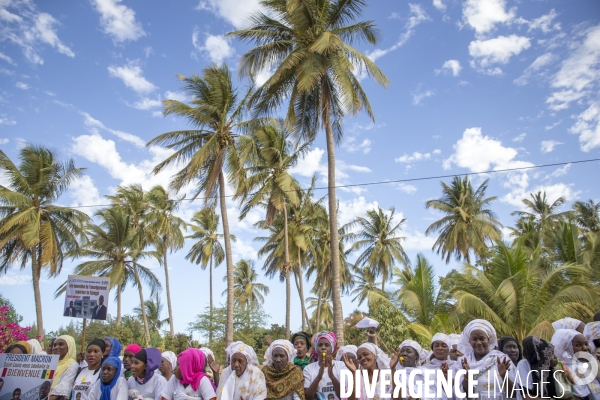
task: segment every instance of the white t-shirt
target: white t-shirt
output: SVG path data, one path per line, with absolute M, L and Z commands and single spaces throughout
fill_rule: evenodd
M 127 381 L 124 377 L 119 377 L 116 383 L 110 391 L 111 400 L 128 400 L 128 388 Z M 101 396 L 101 379 L 98 379 L 91 387 L 89 393 L 89 400 L 99 400 Z
M 208 377 L 205 377 L 200 380 L 200 384 L 198 390 L 194 391 L 191 384 L 186 387 L 178 379 L 173 376 L 166 385 L 166 388 L 161 395 L 167 400 L 185 400 L 191 398 L 199 398 L 203 400 L 209 400 L 217 397 L 216 393 Z
M 333 400 L 339 400 L 334 388 L 333 383 L 329 377 L 328 368 L 325 368 L 321 379 L 317 388 L 316 396 L 316 400 L 330 400 L 329 396 L 333 395 Z M 309 388 L 317 377 L 320 369 L 319 362 L 309 364 L 304 368 L 303 372 L 305 380 L 304 387 Z M 339 382 L 340 378 L 340 371 L 347 368 L 342 361 L 332 361 L 333 365 L 333 375 Z
M 72 395 L 72 400 L 88 400 L 91 385 L 95 383 L 100 377 L 100 368 L 94 371 L 90 370 L 86 367 L 80 371 L 75 380 L 74 383 Z M 80 399 L 77 399 L 77 395 L 81 393 Z
M 144 384 L 139 383 L 137 379 L 133 376 L 127 380 L 129 390 L 135 390 L 139 392 L 144 399 L 151 399 L 160 400 L 167 384 L 167 383 L 163 376 L 158 375 L 154 374 L 149 381 Z

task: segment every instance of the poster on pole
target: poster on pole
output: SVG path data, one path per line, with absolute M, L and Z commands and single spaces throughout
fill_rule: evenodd
M 110 282 L 109 278 L 105 277 L 91 277 L 85 276 L 69 275 L 67 284 L 63 316 L 67 317 L 93 319 L 96 320 L 106 320 L 107 316 L 107 307 Z
M 49 396 L 52 381 L 60 355 L 38 355 L 16 354 L 0 354 L 0 400 L 47 400 Z

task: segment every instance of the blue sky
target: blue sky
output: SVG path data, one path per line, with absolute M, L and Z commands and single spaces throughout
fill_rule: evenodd
M 382 32 L 378 47 L 360 45 L 390 79 L 391 85 L 385 90 L 366 77 L 361 80 L 374 108 L 375 124 L 364 115 L 346 118 L 344 143 L 336 149 L 338 185 L 483 171 L 596 158 L 600 156 L 600 4 L 597 0 L 533 1 L 493 0 L 371 1 L 363 19 L 374 19 Z M 88 172 L 60 201 L 73 206 L 106 204 L 104 197 L 121 184 L 142 183 L 146 189 L 157 183 L 167 185 L 174 168 L 154 177 L 149 171 L 170 152 L 156 147 L 145 148 L 145 143 L 160 133 L 187 127 L 181 119 L 161 117 L 161 99 L 186 100 L 175 74 L 197 74 L 213 62 L 225 62 L 236 72 L 239 60 L 247 47 L 222 35 L 242 25 L 247 14 L 260 8 L 257 0 L 143 1 L 137 0 L 85 0 L 65 2 L 1 1 L 0 9 L 0 148 L 15 159 L 21 146 L 28 142 L 46 145 L 73 159 Z M 378 205 L 386 209 L 392 207 L 406 220 L 402 233 L 411 259 L 423 251 L 441 275 L 460 265 L 446 264 L 430 250 L 435 238 L 423 235 L 426 229 L 439 215 L 425 208 L 425 201 L 440 195 L 439 180 L 338 189 L 342 224 Z M 552 200 L 564 195 L 568 202 L 600 198 L 597 162 L 525 171 L 491 174 L 488 194 L 499 197 L 493 207 L 505 228 L 514 223 L 510 213 L 521 208 L 521 199 L 532 191 L 545 190 Z M 208 303 L 208 273 L 184 260 L 188 247 L 169 257 L 176 331 L 182 331 Z M 251 227 L 262 215 L 259 209 L 238 222 L 239 205 L 229 202 L 231 230 L 239 239 L 234 245 L 234 262 L 242 258 L 256 259 L 257 244 L 252 239 L 263 234 Z M 29 272 L 15 269 L 0 277 L 0 291 L 15 303 L 27 322 L 35 321 L 33 298 L 22 296 L 31 289 Z M 44 279 L 41 285 L 46 328 L 51 330 L 69 322 L 62 315 L 62 299 L 53 300 L 53 292 L 74 266 L 69 261 L 58 279 Z M 294 174 L 305 187 L 315 172 L 326 183 L 326 161 L 322 133 L 309 154 L 294 170 Z M 272 288 L 265 306 L 274 323 L 284 324 L 285 311 L 281 301 L 285 294 L 283 283 L 260 278 Z M 128 314 L 138 303 L 137 292 L 131 289 L 125 297 L 124 310 Z M 202 206 L 199 201 L 184 205 L 180 214 L 188 219 Z M 300 326 L 299 301 L 294 291 L 292 322 L 294 329 Z M 215 295 L 226 288 L 220 278 L 226 268 L 216 268 Z M 357 307 L 348 296 L 343 298 L 345 315 Z M 165 273 L 155 264 L 155 273 L 162 278 Z M 265 70 L 258 79 L 264 81 L 270 72 Z M 487 177 L 473 177 L 477 185 Z

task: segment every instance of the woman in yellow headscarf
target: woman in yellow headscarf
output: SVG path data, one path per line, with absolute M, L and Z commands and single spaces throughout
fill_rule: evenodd
M 73 387 L 73 383 L 77 375 L 79 369 L 79 365 L 76 360 L 76 347 L 75 340 L 70 335 L 62 335 L 55 340 L 52 353 L 60 356 L 53 380 L 52 385 L 52 389 L 50 395 L 50 400 L 62 400 L 70 398 Z

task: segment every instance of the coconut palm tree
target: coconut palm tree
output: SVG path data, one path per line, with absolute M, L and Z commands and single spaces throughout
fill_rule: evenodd
M 515 215 L 523 219 L 533 219 L 535 226 L 542 236 L 546 235 L 551 228 L 554 227 L 557 222 L 565 217 L 569 212 L 565 212 L 559 213 L 558 211 L 565 202 L 565 197 L 560 197 L 551 203 L 550 203 L 545 192 L 539 191 L 536 193 L 530 193 L 531 199 L 521 199 L 526 208 L 526 211 L 516 211 L 510 214 Z
M 254 261 L 242 259 L 236 263 L 234 270 L 234 294 L 237 305 L 251 305 L 264 303 L 264 295 L 269 294 L 269 287 L 263 284 L 257 282 L 258 276 L 254 267 Z M 226 276 L 222 281 L 226 281 Z M 227 289 L 222 293 L 225 294 Z
M 84 169 L 75 167 L 72 159 L 63 162 L 50 150 L 41 146 L 27 145 L 19 151 L 20 164 L 16 166 L 4 152 L 0 149 L 0 171 L 8 182 L 7 186 L 0 186 L 0 272 L 5 272 L 13 265 L 19 265 L 23 270 L 29 263 L 31 267 L 37 329 L 43 341 L 44 329 L 41 296 L 39 284 L 42 270 L 47 270 L 49 276 L 56 276 L 61 272 L 64 258 L 79 251 L 81 245 L 86 243 L 85 228 L 89 218 L 84 212 L 54 204 L 74 181 L 83 175 Z
M 364 301 L 369 299 L 374 294 L 382 295 L 383 294 L 382 290 L 379 290 L 377 286 L 380 283 L 376 281 L 375 275 L 369 267 L 364 267 L 362 268 L 356 268 L 356 272 L 353 276 L 354 284 L 354 288 L 349 294 L 356 296 L 351 300 L 354 302 L 358 300 L 358 306 L 360 306 Z
M 350 223 L 350 227 L 358 226 L 359 231 L 350 237 L 355 241 L 350 251 L 358 251 L 362 250 L 355 263 L 356 267 L 368 267 L 376 277 L 381 277 L 381 290 L 385 292 L 385 282 L 390 280 L 392 273 L 395 264 L 399 262 L 406 266 L 410 264 L 408 257 L 404 251 L 401 242 L 405 238 L 398 235 L 405 218 L 399 221 L 395 221 L 395 209 L 391 208 L 388 215 L 379 207 L 375 210 L 368 210 L 365 217 L 358 217 Z
M 367 4 L 364 0 L 271 0 L 263 2 L 267 12 L 258 12 L 250 16 L 247 28 L 228 34 L 256 46 L 242 56 L 240 67 L 240 74 L 253 76 L 274 66 L 275 72 L 256 92 L 252 102 L 257 113 L 278 111 L 283 103 L 287 104 L 286 124 L 297 136 L 312 142 L 321 127 L 325 130 L 328 160 L 328 194 L 331 238 L 333 290 L 334 328 L 340 344 L 344 344 L 338 249 L 335 181 L 335 143 L 341 141 L 343 134 L 343 118 L 345 114 L 354 115 L 364 109 L 373 120 L 374 116 L 369 101 L 355 73 L 365 72 L 383 86 L 388 86 L 388 80 L 369 58 L 353 47 L 355 43 L 365 41 L 373 45 L 377 43 L 378 33 L 372 21 L 355 22 L 362 14 Z
M 162 312 L 164 307 L 157 293 L 154 299 L 150 299 L 145 301 L 145 313 L 147 316 L 149 327 L 151 331 L 158 334 L 164 325 L 169 323 L 169 318 L 161 319 Z M 136 306 L 133 311 L 138 318 L 142 318 L 142 307 Z
M 575 219 L 579 227 L 585 230 L 595 232 L 600 232 L 600 202 L 596 203 L 591 199 L 586 202 L 576 201 L 572 206 Z
M 131 249 L 133 253 L 133 268 L 134 276 L 140 300 L 140 304 L 145 304 L 142 284 L 138 266 L 138 262 L 147 247 L 152 243 L 158 243 L 158 237 L 155 231 L 149 228 L 147 221 L 147 217 L 150 207 L 146 194 L 140 184 L 126 186 L 118 186 L 115 195 L 106 196 L 112 203 L 113 207 L 117 207 L 122 208 L 124 212 L 130 216 L 130 223 L 134 232 L 131 244 Z M 149 345 L 151 340 L 149 327 L 146 316 L 146 307 L 141 307 L 141 313 L 144 326 L 146 345 Z
M 427 201 L 426 208 L 432 208 L 443 213 L 443 217 L 429 226 L 426 231 L 427 235 L 439 231 L 440 235 L 434 244 L 432 249 L 437 251 L 448 264 L 452 255 L 458 260 L 464 259 L 468 264 L 471 260 L 470 253 L 473 252 L 478 255 L 485 251 L 486 246 L 501 238 L 501 223 L 495 219 L 495 215 L 489 206 L 497 197 L 485 197 L 487 188 L 488 180 L 484 181 L 475 191 L 466 175 L 465 178 L 455 177 L 449 185 L 441 181 L 443 192 L 442 198 Z
M 592 316 L 598 300 L 593 284 L 589 278 L 591 273 L 590 268 L 577 264 L 553 264 L 548 267 L 541 263 L 541 249 L 531 251 L 518 242 L 510 246 L 500 242 L 493 249 L 489 271 L 485 272 L 467 264 L 461 272 L 453 277 L 452 293 L 456 300 L 456 312 L 465 314 L 470 318 L 484 318 L 492 323 L 500 335 L 512 335 L 520 341 L 531 334 L 549 339 L 554 332 L 551 322 L 566 316 L 577 318 L 584 320 Z
M 184 246 L 185 241 L 182 229 L 186 229 L 186 223 L 174 214 L 178 209 L 181 202 L 184 196 L 174 199 L 169 198 L 168 192 L 161 185 L 156 185 L 146 194 L 148 202 L 150 206 L 150 210 L 146 217 L 149 225 L 149 229 L 155 232 L 158 240 L 155 244 L 156 248 L 162 255 L 165 274 L 165 282 L 167 298 L 167 305 L 169 317 L 170 333 L 172 339 L 175 335 L 170 290 L 168 268 L 167 253 L 180 249 Z
M 178 191 L 192 183 L 196 185 L 193 199 L 202 194 L 206 205 L 215 205 L 217 200 L 220 205 L 223 228 L 227 274 L 227 323 L 226 344 L 233 342 L 233 328 L 234 286 L 232 253 L 225 192 L 226 188 L 225 171 L 234 172 L 230 167 L 239 165 L 235 144 L 240 132 L 248 129 L 255 121 L 244 119 L 247 96 L 241 97 L 237 90 L 233 85 L 229 69 L 224 65 L 220 67 L 214 66 L 204 69 L 201 77 L 194 75 L 190 77 L 178 76 L 183 82 L 184 89 L 191 99 L 189 104 L 174 100 L 164 100 L 163 115 L 174 115 L 182 117 L 192 125 L 192 129 L 169 132 L 160 135 L 151 140 L 148 145 L 163 145 L 176 151 L 155 167 L 154 172 L 158 173 L 170 166 L 186 163 L 184 167 L 173 176 L 170 187 Z
M 121 326 L 122 305 L 121 300 L 124 291 L 128 284 L 137 285 L 135 277 L 133 261 L 136 256 L 140 259 L 153 257 L 160 262 L 160 254 L 154 251 L 144 251 L 138 254 L 133 248 L 135 233 L 130 222 L 130 216 L 117 206 L 99 210 L 95 213 L 95 217 L 100 223 L 99 225 L 89 224 L 86 229 L 89 240 L 82 250 L 81 255 L 94 260 L 82 262 L 73 271 L 75 275 L 108 277 L 112 287 L 116 288 L 117 312 L 116 326 Z M 161 283 L 151 270 L 138 263 L 137 267 L 141 282 L 147 284 L 153 292 L 160 291 Z M 64 282 L 55 293 L 56 298 L 66 290 L 67 282 Z
M 283 119 L 263 125 L 246 136 L 239 137 L 238 148 L 243 168 L 238 169 L 238 175 L 236 181 L 237 187 L 235 199 L 239 199 L 242 205 L 240 219 L 244 218 L 251 209 L 266 204 L 266 216 L 262 224 L 262 228 L 266 228 L 273 223 L 277 214 L 282 216 L 283 228 L 283 247 L 284 253 L 283 264 L 279 266 L 286 283 L 286 331 L 290 332 L 291 293 L 290 284 L 290 272 L 292 268 L 290 261 L 290 252 L 288 228 L 288 206 L 295 206 L 299 204 L 299 195 L 300 187 L 298 183 L 289 173 L 289 169 L 295 166 L 300 158 L 305 154 L 309 147 L 309 143 L 294 147 L 290 140 L 290 132 L 285 129 Z
M 185 258 L 198 265 L 204 270 L 209 264 L 210 278 L 210 304 L 209 308 L 210 320 L 209 343 L 212 343 L 213 301 L 213 264 L 215 268 L 222 263 L 225 257 L 225 254 L 220 242 L 223 240 L 223 234 L 217 232 L 219 224 L 219 216 L 215 213 L 213 208 L 208 207 L 202 209 L 193 215 L 190 226 L 193 233 L 185 238 L 196 240 Z M 231 239 L 235 242 L 235 236 L 231 235 Z
M 317 295 L 319 297 L 309 297 L 305 300 L 308 302 L 308 309 L 313 309 L 311 316 L 310 324 L 313 328 L 315 332 L 317 332 L 323 329 L 328 329 L 333 322 L 333 311 L 332 306 L 330 301 L 324 301 Z M 314 288 L 310 293 L 316 294 Z

